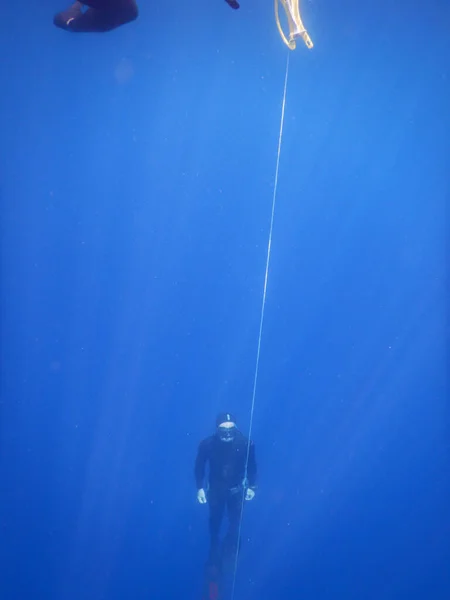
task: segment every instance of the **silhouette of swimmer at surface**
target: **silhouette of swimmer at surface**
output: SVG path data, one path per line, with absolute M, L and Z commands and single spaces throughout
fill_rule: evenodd
M 84 0 L 82 1 L 77 1 L 65 10 L 57 14 L 54 18 L 54 24 L 58 27 L 73 32 L 107 32 L 132 21 L 138 17 L 138 8 L 135 0 Z

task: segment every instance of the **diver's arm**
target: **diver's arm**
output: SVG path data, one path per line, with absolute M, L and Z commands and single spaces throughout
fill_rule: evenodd
M 204 487 L 205 472 L 206 468 L 206 463 L 208 459 L 208 445 L 207 440 L 203 440 L 200 444 L 198 448 L 197 456 L 196 456 L 194 472 L 197 489 L 198 491 Z

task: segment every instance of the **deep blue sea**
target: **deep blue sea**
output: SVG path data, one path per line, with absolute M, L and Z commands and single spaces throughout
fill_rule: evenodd
M 0 600 L 200 600 L 203 568 L 208 548 L 208 508 L 197 504 L 193 468 L 199 442 L 213 432 L 217 411 L 234 411 L 240 429 L 254 439 L 258 469 L 258 493 L 245 507 L 234 600 L 448 600 L 450 596 L 450 388 L 449 384 L 450 12 L 449 0 L 395 1 L 301 0 L 299 8 L 315 48 L 286 49 L 276 29 L 272 0 L 241 0 L 240 11 L 232 11 L 223 0 L 162 2 L 139 0 L 140 19 L 107 34 L 73 34 L 53 27 L 53 15 L 66 7 L 64 0 L 4 0 L 0 22 L 1 378 L 0 419 Z M 257 386 L 253 392 L 273 193 L 276 200 Z M 277 186 L 274 190 L 287 55 L 289 67 Z

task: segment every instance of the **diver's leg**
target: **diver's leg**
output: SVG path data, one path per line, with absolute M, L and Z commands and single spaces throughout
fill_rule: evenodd
M 227 4 L 232 8 L 235 9 L 235 10 L 240 8 L 240 6 L 237 0 L 226 0 Z
M 108 10 L 114 2 L 111 2 L 111 0 L 81 0 L 83 5 L 92 8 L 99 10 Z
M 233 559 L 238 551 L 239 541 L 239 533 L 243 503 L 243 497 L 244 491 L 241 486 L 230 491 L 227 499 L 228 521 L 229 521 L 228 530 L 223 543 L 223 553 L 227 560 Z
M 107 11 L 127 13 L 133 13 L 137 16 L 138 9 L 137 7 L 136 0 L 81 0 L 81 3 L 86 6 L 94 9 Z
M 219 490 L 210 489 L 208 494 L 209 512 L 210 510 L 209 519 L 210 545 L 210 550 L 209 561 L 214 564 L 217 564 L 220 559 L 220 543 L 219 541 L 221 524 L 222 522 L 226 504 L 226 496 Z

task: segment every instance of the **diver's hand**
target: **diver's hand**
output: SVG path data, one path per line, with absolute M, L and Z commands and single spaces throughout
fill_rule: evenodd
M 255 492 L 253 489 L 249 488 L 246 491 L 245 499 L 246 501 L 250 501 L 254 498 L 255 494 Z
M 235 9 L 235 10 L 240 8 L 240 6 L 237 0 L 226 0 L 226 1 L 231 8 Z
M 200 504 L 206 504 L 207 502 L 206 494 L 204 489 L 202 488 L 203 489 L 199 489 L 197 493 L 197 499 Z

